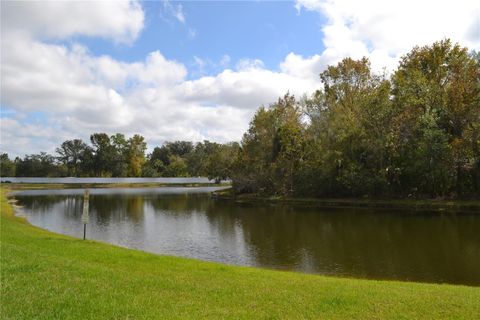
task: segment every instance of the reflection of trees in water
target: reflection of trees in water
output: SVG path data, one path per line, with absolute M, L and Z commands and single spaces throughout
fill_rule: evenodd
M 156 214 L 174 215 L 187 219 L 193 215 L 203 215 L 207 218 L 210 228 L 224 239 L 239 237 L 239 229 L 243 237 L 236 240 L 246 244 L 252 259 L 259 265 L 277 267 L 297 268 L 307 271 L 374 277 L 398 278 L 416 280 L 440 280 L 480 284 L 480 248 L 479 217 L 475 215 L 435 214 L 404 214 L 400 212 L 384 213 L 376 211 L 344 209 L 324 209 L 275 205 L 236 204 L 232 202 L 211 200 L 208 194 L 91 195 L 90 207 L 99 223 L 128 220 L 138 222 L 144 219 L 145 209 L 152 208 Z M 82 196 L 39 196 L 35 197 L 18 197 L 19 203 L 32 212 L 47 212 L 53 209 L 62 202 L 66 213 L 79 218 L 82 210 Z
M 129 219 L 135 222 L 139 222 L 143 219 L 144 211 L 144 200 L 142 196 L 127 195 L 123 196 L 115 195 L 90 195 L 90 199 L 89 203 L 91 218 L 96 218 L 99 223 L 104 224 L 112 220 L 117 221 Z M 53 212 L 54 211 L 61 213 L 68 217 L 76 218 L 80 219 L 83 209 L 83 195 L 48 195 L 44 196 L 17 196 L 20 205 L 33 214 Z
M 276 205 L 253 205 L 211 200 L 208 195 L 198 194 L 184 194 L 180 195 L 165 195 L 149 199 L 149 204 L 156 210 L 178 215 L 190 215 L 194 213 L 205 213 L 210 225 L 223 237 L 228 238 L 236 234 L 236 228 L 241 228 L 245 242 L 251 250 L 252 257 L 258 265 L 293 267 L 314 272 L 352 274 L 371 277 L 392 277 L 396 276 L 420 280 L 437 280 L 443 277 L 447 280 L 465 282 L 473 276 L 480 282 L 480 235 L 477 231 L 479 222 L 476 216 L 425 214 L 408 214 L 400 212 L 387 213 L 376 211 L 345 209 L 325 209 Z
M 207 207 L 211 205 L 210 196 L 207 194 L 192 194 L 184 193 L 182 194 L 170 194 L 154 195 L 146 197 L 146 202 L 157 212 L 162 212 L 163 214 L 186 215 L 190 215 L 196 212 L 206 212 Z
M 123 195 L 114 194 L 110 195 L 90 195 L 90 206 L 92 214 L 95 214 L 99 223 L 104 224 L 114 221 L 123 221 L 127 219 L 137 223 L 143 220 L 144 216 L 144 199 L 142 196 L 134 195 Z
M 259 265 L 270 266 L 287 266 L 324 273 L 339 273 L 373 277 L 400 277 L 404 279 L 437 280 L 441 279 L 469 283 L 474 277 L 480 285 L 480 235 L 478 231 L 479 217 L 470 216 L 427 214 L 423 215 L 413 214 L 369 212 L 365 210 L 355 212 L 351 209 L 326 210 L 303 207 L 279 206 L 247 206 L 223 204 L 219 202 L 205 213 L 217 227 L 232 229 L 237 224 L 241 225 L 246 242 L 254 249 L 255 260 Z
M 76 217 L 81 215 L 83 207 L 83 197 L 76 195 L 46 195 L 44 196 L 14 196 L 18 201 L 19 205 L 24 207 L 24 209 L 32 214 L 42 214 L 47 213 L 58 210 L 59 205 L 64 208 L 63 210 L 66 216 Z
M 194 214 L 207 218 L 208 224 L 211 230 L 217 234 L 226 241 L 228 240 L 237 239 L 237 219 L 231 212 L 228 206 L 224 206 L 230 202 L 224 202 L 220 207 L 217 202 L 212 200 L 210 194 L 206 193 L 187 193 L 183 194 L 170 194 L 147 198 L 148 203 L 154 210 L 158 214 L 175 215 L 173 216 L 185 219 L 191 218 Z M 244 242 L 243 238 L 239 241 Z M 236 207 L 233 204 L 232 208 Z

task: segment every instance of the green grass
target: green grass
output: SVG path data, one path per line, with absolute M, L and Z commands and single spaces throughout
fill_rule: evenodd
M 49 232 L 30 225 L 20 218 L 14 217 L 5 196 L 6 190 L 1 191 L 1 319 L 199 319 L 203 318 L 232 319 L 480 319 L 480 288 L 476 287 L 338 278 L 224 265 L 180 258 L 155 255 L 92 241 L 85 241 Z

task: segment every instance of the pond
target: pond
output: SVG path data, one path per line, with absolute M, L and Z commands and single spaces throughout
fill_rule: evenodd
M 171 188 L 90 189 L 90 223 L 87 228 L 87 238 L 103 241 L 126 247 L 162 254 L 187 257 L 230 264 L 270 268 L 328 275 L 382 279 L 393 279 L 426 282 L 480 285 L 480 215 L 473 213 L 437 213 L 363 209 L 329 209 L 305 206 L 254 204 L 241 204 L 211 199 L 209 192 L 219 189 L 211 187 L 191 188 Z M 32 224 L 57 232 L 77 237 L 83 237 L 83 226 L 81 220 L 83 189 L 41 190 L 16 192 L 15 196 L 21 208 L 19 213 L 25 215 Z

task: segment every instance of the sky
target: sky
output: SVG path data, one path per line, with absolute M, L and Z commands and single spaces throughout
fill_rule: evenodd
M 80 138 L 87 142 L 93 132 L 140 134 L 144 136 L 150 149 L 167 141 L 183 140 L 198 141 L 207 140 L 219 142 L 240 141 L 255 111 L 261 106 L 267 106 L 288 92 L 298 97 L 310 94 L 322 86 L 318 75 L 329 65 L 334 65 L 346 57 L 359 58 L 368 57 L 375 72 L 389 72 L 397 66 L 399 59 L 416 45 L 423 46 L 447 38 L 473 50 L 480 50 L 480 1 L 406 0 L 399 1 L 353 0 L 238 1 L 132 1 L 1 1 L 1 75 L 0 152 L 6 152 L 12 157 L 44 151 L 51 153 L 65 140 Z

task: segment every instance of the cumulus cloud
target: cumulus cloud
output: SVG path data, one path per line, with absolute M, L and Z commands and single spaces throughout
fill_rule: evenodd
M 51 123 L 47 126 L 43 123 L 25 123 L 16 119 L 8 118 L 2 118 L 1 125 L 1 151 L 3 152 L 7 151 L 9 155 L 20 156 L 27 154 L 37 153 L 41 151 L 52 150 L 53 152 L 58 145 L 58 135 L 64 135 L 68 136 L 68 132 L 64 132 Z M 42 149 L 35 148 L 32 142 L 33 137 L 36 137 L 36 143 L 42 146 Z
M 42 124 L 37 122 L 36 127 L 26 123 L 18 144 L 10 142 L 15 140 L 23 122 L 20 118 L 2 119 L 2 150 L 15 154 L 38 152 L 44 150 L 51 152 L 64 140 L 78 137 L 87 140 L 89 133 L 103 131 L 109 133 L 122 132 L 130 135 L 137 133 L 144 135 L 151 146 L 160 144 L 166 140 L 186 139 L 196 141 L 207 139 L 224 142 L 240 139 L 256 109 L 261 105 L 267 104 L 288 91 L 299 95 L 316 88 L 316 81 L 294 73 L 276 72 L 266 69 L 260 60 L 240 60 L 235 70 L 227 69 L 214 76 L 187 80 L 187 68 L 182 64 L 164 57 L 158 50 L 146 56 L 144 61 L 122 62 L 107 56 L 94 56 L 83 46 L 77 44 L 69 45 L 52 44 L 16 35 L 9 37 L 2 51 L 1 64 L 2 81 L 1 86 L 2 105 L 12 107 L 21 115 L 41 112 L 50 120 L 42 125 L 44 130 L 37 130 Z M 223 57 L 224 62 L 228 64 L 229 58 Z
M 320 57 L 327 64 L 332 64 L 347 56 L 358 58 L 362 56 L 369 56 L 375 69 L 380 70 L 384 67 L 391 70 L 397 65 L 399 57 L 407 52 L 417 45 L 427 45 L 444 38 L 448 38 L 472 49 L 480 50 L 480 3 L 476 0 L 461 0 L 455 1 L 433 0 L 419 1 L 415 0 L 393 1 L 369 0 L 364 1 L 346 0 L 296 0 L 295 6 L 299 12 L 303 9 L 318 12 L 327 19 L 327 23 L 320 28 L 324 35 L 323 41 L 326 48 Z
M 320 85 L 317 80 L 318 74 L 311 78 L 280 72 L 275 72 L 264 68 L 262 63 L 258 61 L 246 64 L 242 61 L 238 70 L 234 71 L 227 69 L 213 77 L 205 77 L 195 80 L 187 81 L 176 87 L 179 96 L 184 98 L 188 101 L 196 101 L 205 105 L 215 106 L 216 105 L 227 105 L 242 109 L 247 109 L 254 110 L 261 105 L 265 105 L 276 100 L 280 96 L 284 95 L 287 91 L 298 96 L 314 91 Z
M 281 71 L 286 74 L 304 79 L 314 79 L 325 69 L 327 65 L 327 61 L 322 56 L 317 54 L 313 56 L 304 58 L 303 56 L 293 53 L 289 53 L 284 60 L 280 65 Z
M 97 36 L 112 39 L 118 42 L 130 42 L 136 39 L 143 27 L 144 21 L 144 13 L 138 1 L 100 1 L 95 3 L 87 1 L 1 1 L 1 23 L 2 35 L 6 32 L 12 32 L 19 33 L 33 37 L 61 39 L 76 35 Z

